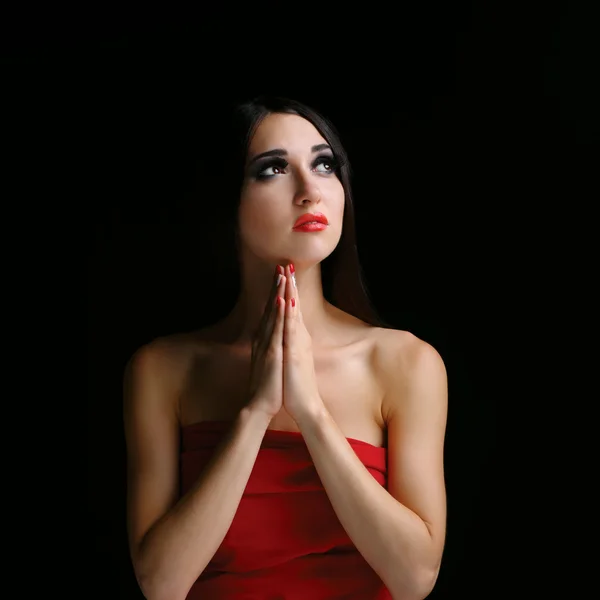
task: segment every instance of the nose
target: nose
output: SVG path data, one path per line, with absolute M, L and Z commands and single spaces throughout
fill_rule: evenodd
M 321 193 L 319 187 L 313 182 L 305 178 L 299 178 L 296 191 L 294 198 L 294 202 L 297 204 L 302 205 L 309 203 L 313 203 L 318 204 L 321 200 Z

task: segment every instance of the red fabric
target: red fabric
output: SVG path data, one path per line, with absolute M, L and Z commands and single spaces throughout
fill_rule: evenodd
M 339 522 L 316 470 L 301 433 L 267 430 L 247 485 L 230 528 L 213 558 L 191 589 L 186 600 L 391 600 L 391 595 L 379 577 L 358 551 Z M 181 479 L 181 494 L 187 493 L 231 424 L 225 421 L 208 421 L 182 428 Z M 383 486 L 387 485 L 387 450 L 362 441 L 347 438 L 354 451 L 375 479 Z

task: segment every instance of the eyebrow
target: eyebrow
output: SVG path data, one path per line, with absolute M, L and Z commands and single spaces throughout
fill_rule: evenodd
M 250 165 L 262 158 L 274 156 L 284 156 L 289 153 L 284 149 L 277 148 L 259 154 L 253 157 L 247 164 Z M 312 146 L 311 152 L 314 153 L 327 149 L 332 149 L 329 145 L 325 143 Z

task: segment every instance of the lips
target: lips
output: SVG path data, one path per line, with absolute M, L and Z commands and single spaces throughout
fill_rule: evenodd
M 328 221 L 325 215 L 321 213 L 307 213 L 300 216 L 296 221 L 293 227 L 294 228 L 313 222 L 320 223 L 328 226 Z

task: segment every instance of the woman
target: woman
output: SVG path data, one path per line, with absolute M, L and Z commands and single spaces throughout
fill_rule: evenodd
M 126 375 L 124 415 L 128 457 L 128 527 L 131 557 L 140 588 L 149 600 L 262 598 L 266 599 L 423 598 L 430 593 L 438 576 L 445 538 L 446 504 L 443 468 L 443 450 L 447 410 L 447 381 L 443 361 L 433 347 L 408 332 L 382 326 L 366 299 L 356 255 L 348 160 L 333 127 L 312 109 L 291 100 L 262 98 L 240 106 L 231 124 L 236 144 L 227 143 L 238 163 L 226 163 L 237 202 L 232 203 L 241 293 L 227 317 L 200 332 L 163 337 L 139 349 L 129 362 Z

